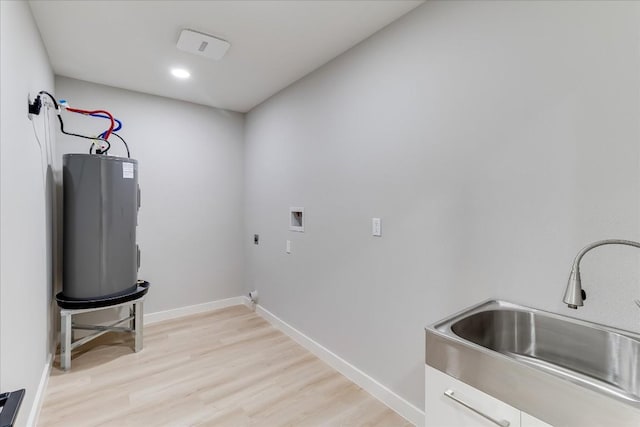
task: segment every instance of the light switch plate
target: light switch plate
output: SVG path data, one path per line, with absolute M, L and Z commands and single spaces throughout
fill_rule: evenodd
M 372 235 L 375 236 L 380 237 L 381 235 L 381 219 L 379 218 L 372 218 Z

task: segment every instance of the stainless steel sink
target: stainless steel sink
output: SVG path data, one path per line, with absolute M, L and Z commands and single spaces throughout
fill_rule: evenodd
M 451 330 L 459 337 L 553 374 L 571 375 L 577 381 L 584 382 L 587 387 L 596 381 L 597 387 L 640 405 L 640 340 L 612 330 L 602 329 L 546 315 L 538 312 L 509 309 L 493 310 L 476 312 L 451 324 Z
M 426 328 L 426 363 L 550 424 L 558 426 L 589 426 L 593 425 L 640 426 L 640 335 L 608 327 L 502 301 L 492 300 L 473 307 Z

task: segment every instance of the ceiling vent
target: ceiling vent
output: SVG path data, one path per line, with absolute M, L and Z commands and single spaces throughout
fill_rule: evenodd
M 181 33 L 177 43 L 178 49 L 190 53 L 206 57 L 211 59 L 218 60 L 224 56 L 231 45 L 225 40 L 220 39 L 213 36 L 191 30 L 185 29 Z

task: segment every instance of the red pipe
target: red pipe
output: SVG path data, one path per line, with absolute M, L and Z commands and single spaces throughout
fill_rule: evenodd
M 115 126 L 115 122 L 113 117 L 112 114 L 107 111 L 103 110 L 86 110 L 78 109 L 67 107 L 67 110 L 73 112 L 87 115 L 99 113 L 102 113 L 106 115 L 110 118 L 111 123 L 110 127 L 105 135 L 104 139 L 107 141 L 110 136 Z

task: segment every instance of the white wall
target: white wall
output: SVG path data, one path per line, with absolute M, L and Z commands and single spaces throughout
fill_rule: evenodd
M 26 395 L 20 410 L 17 425 L 24 425 L 31 410 L 36 392 L 50 352 L 52 302 L 52 222 L 51 207 L 53 184 L 47 169 L 47 150 L 38 146 L 31 123 L 27 117 L 27 96 L 42 90 L 53 91 L 53 75 L 45 49 L 26 2 L 1 1 L 0 6 L 0 85 L 2 93 L 0 101 L 0 391 L 4 392 L 26 387 Z M 43 145 L 45 144 L 45 113 L 33 119 Z
M 129 144 L 132 157 L 139 161 L 139 182 L 142 192 L 137 235 L 142 254 L 139 278 L 151 281 L 151 286 L 145 306 L 145 314 L 237 296 L 243 292 L 242 198 L 243 180 L 243 134 L 244 118 L 242 114 L 56 76 L 56 97 L 68 100 L 72 107 L 84 109 L 105 109 L 121 120 L 124 126 L 119 133 Z M 107 121 L 64 111 L 63 115 L 66 131 L 94 135 L 106 129 Z M 90 142 L 58 133 L 58 172 L 64 153 L 88 152 Z M 123 146 L 113 137 L 111 155 L 127 156 Z
M 264 307 L 375 378 L 418 407 L 423 407 L 424 326 L 457 310 L 489 298 L 499 298 L 639 331 L 639 314 L 631 299 L 640 297 L 639 257 L 633 248 L 604 247 L 583 260 L 583 283 L 590 295 L 584 309 L 571 312 L 561 301 L 573 256 L 584 244 L 601 238 L 620 237 L 639 240 L 640 150 L 640 4 L 629 2 L 428 2 L 325 66 L 286 89 L 248 114 L 246 136 L 246 193 L 247 289 L 258 288 Z M 307 218 L 305 234 L 287 231 L 288 206 L 305 206 Z M 371 217 L 382 217 L 382 238 L 371 237 Z M 253 232 L 261 234 L 260 246 L 249 243 Z M 292 239 L 293 253 L 285 254 L 285 239 Z

